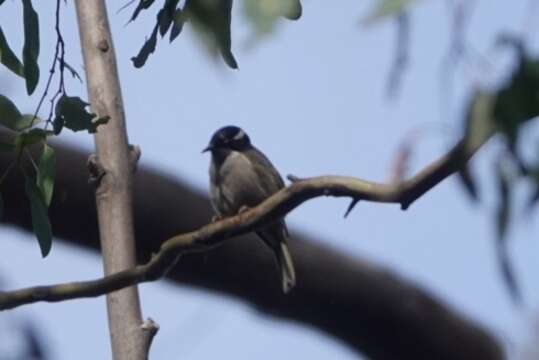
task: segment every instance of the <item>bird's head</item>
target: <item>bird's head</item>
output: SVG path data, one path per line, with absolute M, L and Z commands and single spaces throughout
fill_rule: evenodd
M 211 151 L 213 153 L 220 151 L 230 151 L 232 150 L 237 151 L 241 151 L 247 149 L 251 147 L 249 136 L 240 128 L 236 126 L 226 126 L 217 130 L 213 135 L 207 147 L 203 149 L 203 152 Z

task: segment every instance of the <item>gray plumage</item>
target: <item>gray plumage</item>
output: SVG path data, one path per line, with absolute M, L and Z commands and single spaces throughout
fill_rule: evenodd
M 212 153 L 210 168 L 210 199 L 216 213 L 221 217 L 232 216 L 238 213 L 244 207 L 254 207 L 285 186 L 280 175 L 265 155 L 253 146 L 244 131 L 236 127 L 230 126 L 218 130 L 213 136 L 209 146 L 204 150 Z M 282 288 L 285 293 L 295 286 L 295 273 L 290 253 L 287 246 L 288 232 L 283 218 L 257 231 L 257 235 L 272 249 L 279 267 L 282 281 Z

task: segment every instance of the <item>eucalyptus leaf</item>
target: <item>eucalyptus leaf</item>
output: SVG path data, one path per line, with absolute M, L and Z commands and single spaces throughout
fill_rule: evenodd
M 231 50 L 231 15 L 233 0 L 186 0 L 184 10 L 187 19 L 192 22 L 196 29 L 202 31 L 208 41 L 210 48 L 214 48 L 218 50 L 226 64 L 233 69 L 237 69 L 238 65 Z
M 494 113 L 497 100 L 497 95 L 488 92 L 478 91 L 472 97 L 467 111 L 465 129 L 465 146 L 467 150 L 476 148 L 483 143 L 495 133 L 496 129 L 494 122 Z
M 49 131 L 39 128 L 34 128 L 27 131 L 18 134 L 15 140 L 16 148 L 21 149 L 27 146 L 42 142 L 46 140 L 46 137 L 53 134 L 53 132 Z
M 468 194 L 473 201 L 478 201 L 479 197 L 476 183 L 470 172 L 469 166 L 465 165 L 458 171 L 458 177 Z
M 25 192 L 30 204 L 33 230 L 37 238 L 40 248 L 42 256 L 45 257 L 49 254 L 52 244 L 52 231 L 48 215 L 47 207 L 44 201 L 41 193 L 39 189 L 36 185 L 33 179 L 26 175 L 25 176 Z
M 63 66 L 71 73 L 72 77 L 78 79 L 81 83 L 83 82 L 81 77 L 77 71 L 69 64 L 65 61 L 63 61 Z
M 6 97 L 0 94 L 0 124 L 12 130 L 16 131 L 20 131 L 28 128 L 36 124 L 41 121 L 39 118 L 29 114 L 22 115 L 13 102 Z
M 140 12 L 144 9 L 148 9 L 154 2 L 156 0 L 139 0 L 139 2 L 132 15 L 130 21 L 134 21 L 138 16 Z
M 23 6 L 24 38 L 25 37 L 23 49 L 23 54 L 24 74 L 26 81 L 27 92 L 29 95 L 33 93 L 39 81 L 39 73 L 38 58 L 40 49 L 39 36 L 39 26 L 38 15 L 34 9 L 30 0 L 22 0 Z
M 18 124 L 19 124 L 18 129 L 19 130 L 23 130 L 34 126 L 42 122 L 43 120 L 39 117 L 38 117 L 33 114 L 23 114 L 20 118 Z
M 498 202 L 498 206 L 496 214 L 496 219 L 497 239 L 496 244 L 499 264 L 502 274 L 505 283 L 513 300 L 517 303 L 521 302 L 521 297 L 519 288 L 516 277 L 512 269 L 508 253 L 507 244 L 507 231 L 509 226 L 511 215 L 511 184 L 510 175 L 504 164 L 502 157 L 497 163 Z
M 503 134 L 509 149 L 518 158 L 517 152 L 519 136 L 521 125 L 539 115 L 539 59 L 530 57 L 522 40 L 517 37 L 508 34 L 504 34 L 498 38 L 498 45 L 503 45 L 515 51 L 519 60 L 516 67 L 508 81 L 500 88 L 497 94 L 497 99 L 494 110 L 494 123 L 501 134 Z M 522 164 L 522 159 L 516 159 Z
M 409 9 L 413 5 L 419 1 L 417 0 L 377 0 L 377 5 L 360 21 L 363 25 L 367 26 L 384 19 L 391 17 L 396 16 Z
M 279 18 L 284 17 L 291 20 L 298 20 L 302 12 L 302 7 L 299 0 L 243 0 L 243 11 L 246 18 L 252 25 L 258 34 L 267 34 L 273 30 Z
M 181 32 L 185 21 L 183 11 L 179 8 L 175 10 L 173 22 L 172 27 L 170 32 L 170 36 L 169 41 L 171 42 L 177 38 Z
M 0 95 L 0 124 L 8 128 L 13 130 L 17 130 L 19 121 L 22 115 L 13 102 L 3 95 Z
M 38 173 L 36 181 L 38 187 L 43 197 L 44 203 L 49 208 L 51 201 L 54 189 L 56 161 L 54 149 L 45 143 L 43 147 L 43 151 L 41 157 L 39 161 L 38 169 Z
M 157 17 L 157 21 L 159 25 L 159 31 L 162 38 L 165 35 L 172 24 L 173 24 L 175 11 L 178 4 L 180 0 L 166 0 L 164 5 L 162 9 L 158 13 Z
M 24 77 L 24 69 L 23 65 L 17 57 L 13 52 L 9 46 L 6 39 L 1 27 L 0 28 L 0 62 L 8 68 L 12 72 L 19 76 Z
M 156 47 L 157 41 L 158 30 L 159 28 L 157 23 L 149 39 L 147 39 L 139 52 L 136 56 L 131 58 L 132 61 L 135 68 L 141 68 L 146 62 L 150 54 L 154 52 Z
M 57 102 L 55 108 L 55 112 L 56 116 L 53 124 L 54 126 L 54 133 L 58 133 L 61 128 L 65 126 L 73 131 L 79 131 L 86 130 L 90 133 L 96 133 L 98 126 L 107 122 L 109 118 L 107 116 L 98 118 L 96 118 L 96 115 L 87 111 L 86 108 L 89 104 L 81 99 L 80 97 L 70 97 L 64 94 Z

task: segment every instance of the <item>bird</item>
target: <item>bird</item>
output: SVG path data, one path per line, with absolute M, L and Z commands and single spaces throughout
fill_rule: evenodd
M 211 158 L 209 171 L 210 179 L 210 198 L 212 206 L 218 218 L 233 216 L 248 209 L 256 206 L 285 186 L 284 182 L 279 173 L 267 157 L 251 143 L 250 138 L 244 130 L 236 126 L 229 125 L 218 129 L 213 135 L 207 147 L 202 152 L 211 152 Z M 288 247 L 288 240 L 289 236 L 285 221 L 281 218 L 256 231 L 256 233 L 273 252 L 280 274 L 283 293 L 287 293 L 296 285 L 296 276 L 291 254 Z

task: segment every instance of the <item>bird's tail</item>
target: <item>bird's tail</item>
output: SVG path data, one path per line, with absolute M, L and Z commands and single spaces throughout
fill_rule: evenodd
M 282 288 L 284 293 L 288 293 L 296 284 L 296 278 L 295 271 L 291 255 L 286 242 L 280 241 L 279 248 L 276 252 L 276 256 L 279 267 L 281 272 Z

